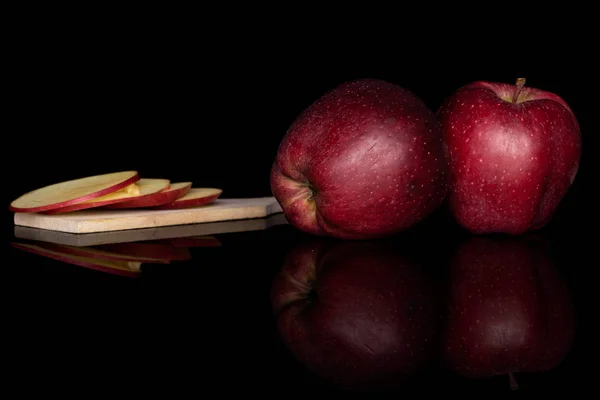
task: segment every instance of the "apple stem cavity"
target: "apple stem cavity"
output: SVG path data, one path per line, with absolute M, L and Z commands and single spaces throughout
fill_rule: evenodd
M 518 383 L 513 373 L 511 372 L 508 373 L 509 377 L 510 386 L 511 390 L 517 390 L 519 387 Z
M 317 194 L 317 192 L 313 186 L 307 181 L 305 184 L 305 186 L 309 189 L 310 193 L 310 195 L 307 200 L 310 201 L 314 200 Z
M 516 104 L 518 102 L 518 98 L 526 82 L 526 79 L 524 78 L 518 78 L 516 81 L 516 87 L 513 95 L 512 102 L 514 104 Z

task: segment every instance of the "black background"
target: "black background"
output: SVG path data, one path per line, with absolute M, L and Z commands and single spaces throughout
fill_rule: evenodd
M 91 14 L 55 19 L 41 13 L 25 14 L 9 37 L 10 52 L 4 63 L 8 66 L 3 150 L 5 170 L 5 205 L 27 191 L 64 180 L 122 170 L 138 170 L 142 176 L 192 182 L 195 186 L 223 188 L 223 197 L 270 196 L 268 174 L 282 136 L 297 115 L 321 95 L 344 81 L 367 77 L 387 80 L 414 91 L 434 110 L 453 90 L 476 79 L 510 82 L 524 75 L 529 85 L 557 93 L 572 107 L 582 127 L 583 152 L 579 174 L 547 231 L 580 306 L 583 329 L 570 364 L 546 378 L 549 391 L 584 385 L 591 371 L 583 366 L 595 346 L 590 324 L 597 300 L 593 294 L 593 234 L 591 188 L 596 179 L 595 145 L 597 140 L 595 74 L 591 60 L 596 50 L 586 32 L 565 31 L 562 23 L 519 18 L 515 25 L 449 21 L 442 27 L 435 21 L 407 26 L 408 14 L 392 24 L 376 24 L 374 29 L 355 21 L 348 30 L 334 28 L 322 33 L 304 19 L 292 22 L 289 14 L 270 19 L 267 9 L 250 15 L 239 9 L 221 15 L 207 10 L 187 18 L 115 12 L 108 18 L 94 19 Z M 178 372 L 162 381 L 156 369 L 152 381 L 138 380 L 140 388 L 174 382 L 193 388 L 202 369 L 209 368 L 215 380 L 209 387 L 243 384 L 252 394 L 259 390 L 322 390 L 301 367 L 284 357 L 275 332 L 255 326 L 271 323 L 261 293 L 265 293 L 296 233 L 285 230 L 272 235 L 246 235 L 206 260 L 211 267 L 201 271 L 183 267 L 158 276 L 144 298 L 135 297 L 127 283 L 45 269 L 17 270 L 17 278 L 7 279 L 6 302 L 15 336 L 24 340 L 12 342 L 18 350 L 31 349 L 13 369 L 21 378 L 32 372 L 36 378 L 55 368 L 57 360 L 90 366 L 98 359 L 113 365 L 76 375 L 102 389 L 98 382 L 125 382 L 144 363 Z M 446 247 L 444 232 L 456 233 L 455 228 L 442 225 L 438 234 L 421 243 L 425 250 Z M 69 326 L 80 354 L 60 352 L 66 340 L 58 336 L 59 326 Z M 12 252 L 8 263 L 35 264 L 39 259 Z M 469 386 L 484 391 L 505 389 L 505 381 L 495 386 Z M 8 237 L 12 232 L 12 213 L 4 211 Z M 266 269 L 255 273 L 248 272 L 247 260 Z M 100 336 L 111 338 L 112 352 L 98 342 Z M 449 389 L 466 390 L 467 386 L 442 380 Z M 225 346 L 226 337 L 230 347 L 222 353 L 210 346 Z M 83 333 L 94 332 L 95 341 L 87 342 Z M 238 272 L 227 273 L 219 268 L 226 264 Z M 273 362 L 271 366 L 257 370 L 256 364 Z M 75 310 L 73 302 L 89 303 Z M 59 387 L 69 378 L 53 380 Z M 202 342 L 192 339 L 202 331 Z M 76 312 L 80 326 L 72 324 Z M 337 20 L 324 18 L 324 25 Z M 161 339 L 157 332 L 169 332 Z

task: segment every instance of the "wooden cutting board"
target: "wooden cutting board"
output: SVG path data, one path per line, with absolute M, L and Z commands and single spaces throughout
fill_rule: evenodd
M 62 214 L 48 215 L 41 213 L 15 213 L 14 218 L 15 225 L 70 233 L 93 233 L 180 225 L 259 218 L 264 218 L 270 215 L 283 212 L 275 197 L 263 197 L 261 198 L 244 198 L 218 199 L 210 204 L 193 208 L 168 210 L 85 210 Z
M 78 247 L 94 246 L 98 245 L 122 243 L 150 241 L 165 239 L 193 237 L 200 236 L 208 236 L 253 231 L 265 230 L 275 226 L 284 225 L 288 223 L 283 213 L 277 213 L 265 218 L 260 218 L 202 223 L 160 227 L 80 234 L 55 231 L 19 226 L 14 226 L 14 236 L 18 239 L 47 242 Z

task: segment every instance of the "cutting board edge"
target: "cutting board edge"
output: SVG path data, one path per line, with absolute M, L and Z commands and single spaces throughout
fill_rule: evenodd
M 169 222 L 159 218 L 153 219 L 152 223 L 148 223 L 147 215 L 137 217 L 133 216 L 128 218 L 130 222 L 125 226 L 119 226 L 114 218 L 110 220 L 113 226 L 107 226 L 105 221 L 79 221 L 61 217 L 56 215 L 52 216 L 46 216 L 35 213 L 14 213 L 14 225 L 32 228 L 75 234 L 81 234 L 107 232 L 121 231 L 150 228 L 157 228 L 171 226 L 197 224 L 263 218 L 283 212 L 281 205 L 272 197 L 264 197 L 257 200 L 268 200 L 267 204 L 229 210 L 229 216 L 225 218 L 217 216 L 208 216 L 202 213 L 196 213 L 191 210 L 182 210 L 178 217 Z

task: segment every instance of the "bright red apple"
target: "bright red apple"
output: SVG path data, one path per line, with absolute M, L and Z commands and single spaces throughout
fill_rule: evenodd
M 314 374 L 339 386 L 355 390 L 388 388 L 402 382 L 413 373 L 418 371 L 430 361 L 436 344 L 437 320 L 434 291 L 429 278 L 421 268 L 398 250 L 398 245 L 380 242 L 314 242 L 298 244 L 288 255 L 280 273 L 273 282 L 271 297 L 279 331 L 284 342 L 295 356 Z
M 461 247 L 451 268 L 447 323 L 445 338 L 445 358 L 450 368 L 460 375 L 470 378 L 482 378 L 507 375 L 514 390 L 517 386 L 515 374 L 521 372 L 547 371 L 558 365 L 566 356 L 571 346 L 575 330 L 574 306 L 567 287 L 541 243 L 516 238 L 494 239 L 486 237 L 473 237 Z
M 303 231 L 318 235 L 327 235 L 345 239 L 367 239 L 387 236 L 406 229 L 421 221 L 441 204 L 446 194 L 447 163 L 440 128 L 434 114 L 419 97 L 405 89 L 389 82 L 372 79 L 363 79 L 341 84 L 320 98 L 297 117 L 280 143 L 271 171 L 270 182 L 273 195 L 279 202 L 290 224 Z
M 451 185 L 449 193 L 449 205 L 458 223 L 473 233 L 496 233 L 519 234 L 545 226 L 551 219 L 559 204 L 570 188 L 578 171 L 581 149 L 580 129 L 576 117 L 565 101 L 556 94 L 536 88 L 524 86 L 524 79 L 519 79 L 515 85 L 480 81 L 468 84 L 459 89 L 446 100 L 438 112 L 449 154 Z

